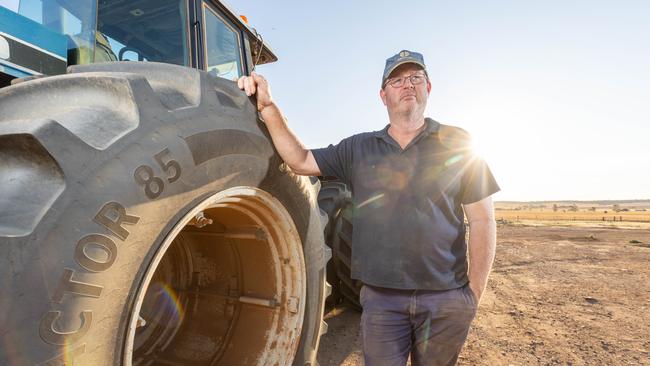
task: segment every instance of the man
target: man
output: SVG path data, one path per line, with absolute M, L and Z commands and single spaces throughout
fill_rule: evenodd
M 381 84 L 380 97 L 388 112 L 389 123 L 383 130 L 355 135 L 327 148 L 308 150 L 291 131 L 272 97 L 266 80 L 257 74 L 241 78 L 237 83 L 249 95 L 257 94 L 257 106 L 280 155 L 296 174 L 338 177 L 350 187 L 355 205 L 353 225 L 352 277 L 363 282 L 360 299 L 363 309 L 361 324 L 365 365 L 405 365 L 410 354 L 413 365 L 452 365 L 456 362 L 483 293 L 495 254 L 496 232 L 491 195 L 499 189 L 487 165 L 470 151 L 468 135 L 459 128 L 444 125 L 423 116 L 431 86 L 421 54 L 404 50 L 387 60 Z M 465 240 L 465 214 L 470 227 L 469 244 Z

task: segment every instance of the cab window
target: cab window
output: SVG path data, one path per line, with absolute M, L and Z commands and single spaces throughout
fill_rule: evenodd
M 8 9 L 36 22 L 57 33 L 67 35 L 68 64 L 87 63 L 91 62 L 95 41 L 96 2 L 90 1 L 40 0 L 20 0 L 14 2 L 10 1 Z
M 241 44 L 242 44 L 240 32 L 226 19 L 221 16 L 209 6 L 204 3 L 203 7 L 205 51 L 206 69 L 210 74 L 231 80 L 236 80 L 243 75 Z
M 184 0 L 134 0 L 119 2 L 104 0 L 100 0 L 98 10 L 98 32 L 95 62 L 119 60 L 144 61 L 162 62 L 180 65 L 189 65 L 189 54 L 188 49 L 186 4 Z

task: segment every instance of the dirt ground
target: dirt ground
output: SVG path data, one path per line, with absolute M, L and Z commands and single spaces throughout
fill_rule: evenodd
M 593 227 L 587 224 L 565 227 L 557 226 L 511 225 L 499 226 L 497 255 L 489 283 L 459 361 L 460 365 L 650 365 L 650 228 L 646 226 L 639 228 Z M 333 309 L 326 316 L 330 331 L 322 338 L 318 359 L 321 366 L 336 365 L 363 365 L 359 332 L 359 313 L 344 305 Z

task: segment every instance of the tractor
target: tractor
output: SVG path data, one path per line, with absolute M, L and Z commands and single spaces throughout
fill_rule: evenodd
M 331 253 L 322 236 L 328 217 L 316 204 L 320 181 L 293 174 L 280 159 L 256 110 L 255 101 L 240 90 L 234 80 L 249 73 L 258 65 L 278 60 L 256 31 L 227 5 L 217 0 L 11 0 L 0 2 L 0 206 L 0 365 L 315 365 L 320 336 L 325 332 L 324 304 L 330 290 L 326 280 L 326 266 Z

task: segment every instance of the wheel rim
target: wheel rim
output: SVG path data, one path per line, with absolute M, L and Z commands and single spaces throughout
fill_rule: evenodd
M 137 293 L 127 332 L 124 361 L 126 365 L 179 364 L 272 364 L 287 365 L 291 363 L 298 347 L 306 299 L 306 273 L 301 241 L 290 215 L 281 203 L 264 190 L 248 187 L 236 187 L 218 193 L 198 204 L 174 227 L 154 256 Z

